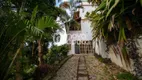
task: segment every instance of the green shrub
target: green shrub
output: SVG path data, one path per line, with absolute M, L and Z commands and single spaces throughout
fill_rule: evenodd
M 138 80 L 137 77 L 136 77 L 132 74 L 128 72 L 122 72 L 124 73 L 120 73 L 116 75 L 117 79 L 120 80 Z
M 61 61 L 62 59 L 66 57 L 69 50 L 69 48 L 67 44 L 59 46 L 55 46 L 55 45 L 51 47 L 49 51 L 44 57 L 44 59 L 46 59 L 48 64 L 53 64 L 58 62 L 56 61 Z
M 69 50 L 69 46 L 66 44 L 64 45 L 62 45 L 60 51 L 61 52 L 63 56 L 67 56 L 67 54 Z

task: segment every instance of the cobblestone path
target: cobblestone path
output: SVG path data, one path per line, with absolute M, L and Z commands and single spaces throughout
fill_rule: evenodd
M 85 57 L 83 55 L 79 57 L 78 65 L 77 74 L 77 80 L 89 80 L 89 77 L 87 69 Z
M 110 66 L 111 65 L 107 65 L 99 61 L 92 55 L 75 55 L 67 61 L 58 71 L 57 74 L 52 80 L 118 80 L 115 78 L 115 74 L 116 74 L 121 71 L 122 71 L 121 69 L 113 64 Z
M 67 61 L 58 71 L 57 74 L 53 79 L 54 80 L 77 80 L 76 77 L 77 79 L 77 75 L 78 61 L 80 56 L 76 55 L 77 56 L 74 56 Z

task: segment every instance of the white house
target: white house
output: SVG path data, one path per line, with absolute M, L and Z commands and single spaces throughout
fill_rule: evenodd
M 88 20 L 87 20 L 85 16 L 87 12 L 91 12 L 91 11 L 95 10 L 95 7 L 90 4 L 86 1 L 82 2 L 82 7 L 84 7 L 77 10 L 79 13 L 79 17 L 81 18 L 80 25 L 80 29 L 78 30 L 74 30 L 70 29 L 68 33 L 68 43 L 72 45 L 70 45 L 71 47 L 71 51 L 70 49 L 69 54 L 79 54 L 86 53 L 84 54 L 89 53 L 93 53 L 92 37 L 91 26 L 91 22 Z
M 70 23 L 69 27 L 69 31 L 66 31 L 67 33 L 67 43 L 70 45 L 70 49 L 69 54 L 80 54 L 85 53 L 85 54 L 89 53 L 93 53 L 92 33 L 91 30 L 92 30 L 91 27 L 91 22 L 88 20 L 87 20 L 85 16 L 87 12 L 93 12 L 91 11 L 95 10 L 96 7 L 91 4 L 88 3 L 87 0 L 72 0 L 73 4 L 74 5 L 76 6 L 80 5 L 84 8 L 78 8 L 74 10 L 73 11 L 74 7 L 72 6 L 69 8 L 71 9 L 65 9 L 72 19 L 73 17 L 75 21 Z M 70 0 L 56 0 L 56 6 L 60 7 L 59 6 L 64 2 L 66 2 L 71 5 L 72 5 L 70 2 Z M 66 38 L 66 37 L 62 36 L 61 35 L 61 39 L 64 38 Z M 77 4 L 75 3 L 78 2 L 81 1 L 81 3 Z M 77 21 L 77 25 L 76 23 Z

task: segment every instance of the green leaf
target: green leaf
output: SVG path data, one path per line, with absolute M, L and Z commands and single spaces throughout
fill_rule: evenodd
M 115 2 L 112 7 L 111 7 L 107 13 L 106 18 L 110 15 L 111 11 L 115 8 L 120 1 L 121 0 L 115 0 Z
M 122 28 L 122 32 L 123 38 L 126 42 L 126 37 L 124 28 Z
M 31 19 L 31 23 L 34 23 L 35 21 L 36 15 L 38 11 L 38 6 L 36 6 L 33 11 L 32 14 Z
M 37 21 L 36 25 L 38 28 L 44 30 L 42 29 L 49 28 L 58 28 L 59 26 L 58 25 L 53 18 L 48 16 L 45 16 L 41 18 Z
M 142 0 L 140 0 L 140 3 L 142 7 Z
M 111 19 L 108 26 L 109 31 L 111 31 L 113 27 L 113 23 Z
M 106 6 L 106 0 L 103 0 L 103 2 L 101 2 L 101 4 L 97 7 L 95 11 L 103 10 Z
M 120 28 L 119 31 L 119 36 L 118 41 L 121 41 L 122 39 L 122 28 Z
M 124 27 L 121 26 L 119 32 L 119 41 L 122 41 L 120 40 L 125 41 L 127 40 L 126 37 Z

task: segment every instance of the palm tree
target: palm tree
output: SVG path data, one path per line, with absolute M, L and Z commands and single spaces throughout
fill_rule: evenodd
M 34 7 L 24 8 L 26 2 L 23 1 L 22 3 L 18 1 L 19 2 L 14 2 L 16 1 L 12 0 L 12 2 L 7 1 L 3 1 L 3 3 L 0 8 L 1 13 L 0 14 L 0 21 L 1 19 L 0 25 L 1 23 L 0 32 L 0 45 L 1 43 L 0 52 L 0 63 L 1 67 L 0 68 L 0 73 L 1 71 L 0 77 L 2 80 L 7 79 L 7 76 L 9 72 L 10 71 L 13 64 L 18 61 L 19 53 L 21 53 L 21 51 L 26 40 L 28 40 L 29 37 L 35 40 L 39 39 L 39 42 L 46 37 L 47 38 L 51 37 L 54 31 L 59 27 L 55 21 L 54 18 L 60 14 L 57 14 L 61 11 L 59 11 L 54 14 L 55 10 L 51 15 L 55 15 L 51 17 L 45 15 L 46 11 L 43 16 L 43 12 L 41 16 L 40 12 L 41 13 L 39 10 L 37 13 L 37 9 L 39 8 L 34 8 L 36 9 L 32 10 L 33 8 Z M 25 11 L 26 9 L 32 11 L 32 13 L 32 15 L 30 11 Z M 14 5 L 14 8 L 11 9 L 11 5 Z M 19 66 L 18 65 L 21 63 L 17 63 L 17 66 L 17 67 L 21 67 Z M 21 70 L 17 68 L 17 72 L 18 71 Z M 39 54 L 41 54 L 40 52 L 40 48 L 39 50 Z M 16 6 L 16 10 L 14 9 Z M 56 10 L 58 10 L 57 7 Z M 38 45 L 41 46 L 41 44 Z M 42 57 L 41 55 L 40 58 Z M 33 3 L 32 1 L 31 3 Z

